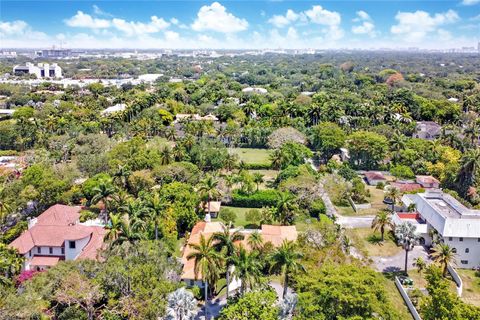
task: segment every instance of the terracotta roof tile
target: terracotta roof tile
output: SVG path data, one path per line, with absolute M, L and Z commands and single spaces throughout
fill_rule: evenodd
M 31 259 L 30 264 L 30 265 L 35 266 L 53 266 L 57 264 L 60 259 L 60 257 L 52 256 L 35 256 Z

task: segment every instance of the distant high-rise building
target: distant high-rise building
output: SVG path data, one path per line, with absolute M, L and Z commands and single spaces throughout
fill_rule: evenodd
M 37 57 L 46 58 L 65 58 L 70 57 L 72 53 L 71 49 L 58 49 L 52 48 L 54 49 L 46 49 L 35 52 Z

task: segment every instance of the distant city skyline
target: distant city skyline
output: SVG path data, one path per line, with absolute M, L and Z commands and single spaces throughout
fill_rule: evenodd
M 294 49 L 318 49 L 357 48 L 361 49 L 396 48 L 444 49 L 467 47 L 476 47 L 480 37 L 480 0 L 431 1 L 271 1 L 136 1 L 1 1 L 0 20 L 0 48 L 45 48 L 53 46 L 70 48 L 143 49 L 256 49 L 271 48 Z

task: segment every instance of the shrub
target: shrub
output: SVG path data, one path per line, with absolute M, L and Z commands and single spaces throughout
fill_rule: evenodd
M 312 217 L 319 218 L 321 214 L 326 214 L 326 208 L 325 204 L 323 200 L 319 198 L 313 201 L 309 209 L 310 214 Z
M 266 170 L 271 169 L 271 165 L 272 166 L 270 162 L 266 162 L 262 163 L 246 163 L 244 164 L 244 168 L 247 170 Z
M 93 220 L 97 218 L 99 216 L 96 213 L 89 210 L 82 210 L 80 213 L 80 219 L 79 217 L 80 222 L 84 222 L 88 220 Z
M 231 209 L 227 208 L 221 208 L 219 214 L 219 218 L 228 225 L 229 224 L 231 223 L 233 226 L 235 223 L 235 221 L 237 217 L 236 213 Z
M 390 171 L 392 175 L 396 177 L 396 178 L 405 179 L 410 179 L 415 178 L 415 175 L 410 167 L 403 165 L 397 165 L 393 167 L 392 167 Z
M 253 224 L 257 224 L 257 226 L 262 219 L 262 214 L 260 210 L 256 209 L 252 209 L 248 211 L 247 211 L 245 215 L 245 219 L 249 222 Z
M 379 182 L 378 184 L 377 182 L 376 189 L 383 190 L 385 187 L 385 183 L 383 182 Z
M 276 207 L 279 195 L 279 191 L 271 189 L 257 191 L 251 194 L 246 194 L 238 190 L 234 190 L 232 194 L 232 199 L 231 206 L 238 207 L 260 208 L 265 207 Z

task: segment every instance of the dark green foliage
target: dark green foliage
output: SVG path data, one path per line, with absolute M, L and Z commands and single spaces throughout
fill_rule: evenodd
M 248 319 L 267 320 L 278 320 L 278 309 L 276 306 L 276 293 L 272 290 L 267 290 L 265 291 L 256 291 L 250 292 L 239 298 L 232 300 L 227 307 L 223 308 L 220 314 L 220 320 L 244 320 Z
M 277 204 L 279 193 L 279 191 L 271 189 L 267 189 L 265 190 L 260 190 L 251 194 L 245 194 L 238 190 L 233 191 L 232 196 L 232 201 L 230 205 L 236 207 L 260 208 L 265 207 L 275 207 Z

